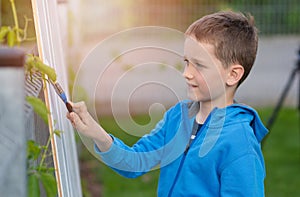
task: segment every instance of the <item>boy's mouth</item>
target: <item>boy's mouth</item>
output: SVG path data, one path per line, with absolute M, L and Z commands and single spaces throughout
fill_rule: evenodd
M 198 85 L 193 84 L 189 83 L 187 83 L 188 87 L 195 88 L 199 87 L 198 86 Z

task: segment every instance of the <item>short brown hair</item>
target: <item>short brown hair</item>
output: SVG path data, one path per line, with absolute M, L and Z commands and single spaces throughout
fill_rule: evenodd
M 193 36 L 197 39 L 197 41 L 206 43 L 214 45 L 215 55 L 221 62 L 223 66 L 227 67 L 232 64 L 241 64 L 244 68 L 244 74 L 239 82 L 238 86 L 245 80 L 249 73 L 254 63 L 256 57 L 258 42 L 257 30 L 254 24 L 254 18 L 249 13 L 247 17 L 243 14 L 230 11 L 223 11 L 208 15 L 207 15 L 194 22 L 186 31 L 186 35 Z

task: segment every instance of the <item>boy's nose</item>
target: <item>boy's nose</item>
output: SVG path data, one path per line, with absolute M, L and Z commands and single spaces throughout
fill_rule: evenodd
M 184 78 L 189 79 L 189 80 L 193 78 L 193 75 L 192 75 L 190 70 L 188 66 L 186 66 L 182 75 L 183 75 Z

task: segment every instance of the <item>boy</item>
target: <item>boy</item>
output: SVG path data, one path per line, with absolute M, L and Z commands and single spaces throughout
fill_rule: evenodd
M 255 60 L 257 49 L 257 31 L 252 17 L 247 18 L 243 14 L 227 11 L 208 15 L 195 22 L 187 29 L 184 47 L 184 59 L 186 63 L 183 75 L 187 81 L 189 101 L 180 102 L 166 112 L 163 118 L 151 133 L 141 138 L 136 144 L 131 147 L 126 146 L 121 140 L 107 133 L 89 114 L 83 102 L 73 104 L 74 111 L 67 116 L 77 130 L 95 141 L 95 150 L 101 157 L 105 163 L 123 176 L 132 177 L 140 176 L 159 164 L 160 170 L 160 178 L 158 186 L 158 196 L 251 196 L 255 197 L 264 196 L 264 187 L 265 169 L 263 157 L 259 144 L 267 132 L 255 111 L 250 107 L 234 103 L 234 95 L 238 87 L 248 75 Z

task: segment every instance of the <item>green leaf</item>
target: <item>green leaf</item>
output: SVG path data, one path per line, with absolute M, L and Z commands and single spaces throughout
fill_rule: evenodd
M 39 156 L 41 152 L 41 148 L 39 144 L 38 144 L 34 141 L 33 140 L 29 140 L 27 143 L 27 157 L 28 159 L 32 159 L 36 160 Z
M 7 32 L 8 33 L 10 28 L 7 26 L 2 26 L 0 30 L 0 42 L 3 42 L 5 37 L 7 36 Z
M 35 65 L 36 69 L 37 69 L 42 73 L 48 76 L 51 81 L 55 82 L 57 78 L 57 76 L 55 70 L 51 67 L 43 63 L 39 58 L 35 58 L 36 60 Z
M 25 67 L 27 72 L 30 72 L 35 66 L 34 56 L 32 55 L 27 55 L 26 64 L 25 62 L 26 67 Z
M 56 168 L 46 166 L 46 164 L 41 165 L 43 166 L 39 166 L 36 168 L 36 172 L 37 171 L 40 173 L 54 173 L 55 169 Z
M 44 102 L 40 99 L 35 97 L 29 96 L 27 96 L 26 99 L 27 102 L 32 106 L 34 111 L 41 117 L 44 122 L 48 125 L 48 117 L 49 111 L 46 106 Z
M 37 178 L 36 174 L 31 174 L 28 176 L 27 191 L 28 197 L 40 197 L 40 192 L 39 183 L 38 176 Z
M 44 173 L 42 172 L 40 177 L 43 185 L 45 189 L 47 196 L 48 197 L 55 197 L 57 194 L 57 189 L 56 180 L 54 174 L 50 173 Z
M 54 173 L 55 172 L 55 168 L 53 167 L 45 167 L 43 170 L 43 172 L 48 173 Z
M 58 137 L 62 137 L 61 136 L 62 131 L 58 130 L 54 130 L 54 135 L 55 133 Z

